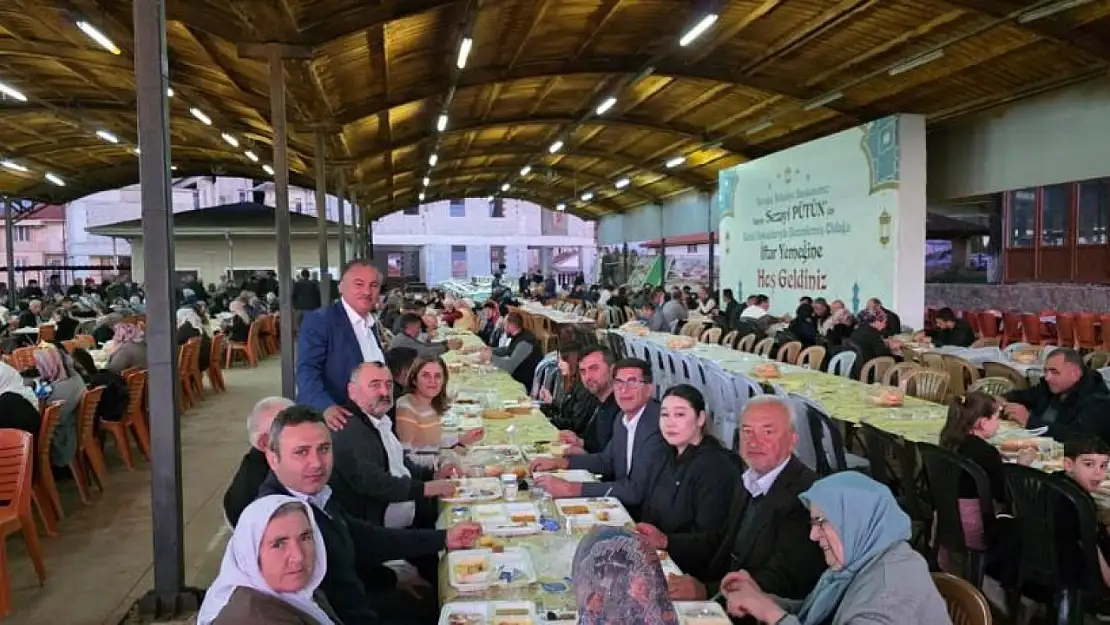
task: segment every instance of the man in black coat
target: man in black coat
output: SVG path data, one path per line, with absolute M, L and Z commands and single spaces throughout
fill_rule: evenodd
M 952 309 L 946 307 L 938 310 L 935 321 L 935 327 L 930 331 L 926 333 L 936 347 L 948 346 L 969 347 L 975 342 L 976 336 L 969 324 L 956 316 Z
M 369 595 L 366 588 L 378 586 L 378 580 L 367 580 L 367 570 L 380 575 L 383 562 L 432 556 L 445 548 L 455 549 L 472 547 L 481 533 L 480 525 L 463 522 L 446 531 L 379 528 L 347 515 L 328 485 L 332 470 L 332 439 L 322 415 L 315 409 L 293 405 L 277 414 L 270 427 L 266 458 L 271 472 L 259 489 L 258 496 L 281 493 L 309 503 L 325 544 L 328 568 L 320 589 L 343 623 L 383 623 L 377 612 L 390 614 L 388 622 L 411 622 L 419 607 L 414 601 L 389 601 L 386 595 Z M 240 510 L 229 512 L 229 518 L 241 514 Z
M 1044 379 L 1032 388 L 1012 391 L 1003 396 L 1007 403 L 1003 409 L 1006 417 L 1027 428 L 1048 427 L 1047 435 L 1061 442 L 1092 437 L 1099 438 L 1110 446 L 1110 392 L 1101 374 L 1087 367 L 1079 353 L 1069 348 L 1057 348 L 1051 352 L 1044 365 Z
M 669 580 L 671 600 L 703 600 L 715 594 L 723 577 L 731 571 L 746 570 L 765 592 L 788 599 L 805 599 L 827 566 L 819 545 L 809 539 L 811 525 L 809 512 L 798 498 L 818 477 L 793 455 L 798 440 L 792 407 L 785 400 L 774 396 L 759 396 L 748 401 L 740 418 L 740 453 L 748 468 L 743 475 L 743 486 L 736 491 L 724 531 L 716 534 L 689 534 L 672 536 L 668 547 L 691 555 L 687 560 L 704 562 L 706 567 Z
M 564 419 L 582 424 L 578 431 L 563 430 L 558 433 L 560 441 L 570 446 L 563 454 L 568 455 L 600 453 L 607 445 L 613 434 L 613 425 L 622 413 L 617 403 L 613 390 L 611 369 L 616 360 L 611 351 L 601 346 L 590 346 L 581 351 L 578 361 L 580 379 L 584 387 L 596 400 L 596 406 L 590 415 L 561 415 Z

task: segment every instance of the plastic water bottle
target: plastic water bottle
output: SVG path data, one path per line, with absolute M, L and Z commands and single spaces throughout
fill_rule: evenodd
M 501 477 L 504 498 L 508 501 L 515 501 L 518 495 L 518 481 L 515 473 L 504 473 Z

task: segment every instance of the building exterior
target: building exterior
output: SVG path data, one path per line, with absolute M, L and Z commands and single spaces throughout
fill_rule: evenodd
M 60 266 L 66 264 L 67 253 L 66 210 L 63 206 L 50 205 L 44 207 L 25 218 L 18 218 L 18 222 L 13 226 L 13 235 L 14 267 L 41 267 Z M 0 218 L 0 265 L 7 266 L 7 234 L 5 230 L 4 221 Z M 26 279 L 46 279 L 45 272 L 32 272 L 25 275 L 21 272 L 16 272 L 16 284 L 23 285 Z M 0 281 L 7 282 L 7 276 L 2 275 Z

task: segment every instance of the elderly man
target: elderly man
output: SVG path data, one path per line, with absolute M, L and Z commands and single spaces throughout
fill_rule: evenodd
M 315 408 L 329 418 L 346 413 L 347 385 L 350 372 L 361 362 L 386 362 L 379 328 L 373 312 L 377 306 L 381 283 L 381 275 L 367 260 L 359 259 L 349 262 L 343 273 L 339 288 L 341 297 L 340 301 L 305 316 L 301 325 L 297 349 L 297 403 Z
M 611 440 L 601 452 L 560 458 L 538 458 L 532 461 L 532 471 L 547 471 L 563 469 L 582 469 L 603 475 L 603 481 L 598 483 L 573 483 L 551 476 L 539 476 L 535 482 L 546 488 L 553 497 L 597 497 L 609 494 L 620 500 L 633 515 L 645 496 L 649 483 L 664 460 L 668 448 L 659 431 L 660 404 L 652 399 L 654 388 L 650 364 L 642 360 L 631 358 L 619 361 L 613 367 L 613 387 L 622 416 L 614 422 Z
M 457 339 L 433 342 L 421 338 L 423 323 L 420 317 L 414 313 L 406 313 L 401 316 L 399 324 L 400 332 L 394 335 L 388 346 L 389 350 L 400 348 L 408 348 L 416 350 L 421 358 L 434 358 L 440 356 L 450 349 L 458 349 L 461 345 L 461 340 Z
M 256 403 L 247 418 L 247 430 L 250 449 L 243 459 L 230 485 L 225 493 L 223 502 L 226 519 L 231 526 L 237 525 L 240 512 L 257 498 L 259 488 L 270 472 L 265 453 L 268 443 L 268 431 L 277 413 L 295 404 L 291 400 L 277 395 L 263 399 Z
M 1078 352 L 1068 348 L 1058 348 L 1051 352 L 1044 365 L 1044 379 L 1032 388 L 1012 391 L 1005 395 L 1004 413 L 1011 420 L 1028 428 L 1047 426 L 1049 436 L 1061 442 L 1078 438 L 1097 437 L 1110 445 L 1110 393 L 1102 376 L 1096 371 L 1087 368 Z
M 404 600 L 394 587 L 399 585 L 396 574 L 381 565 L 388 561 L 417 559 L 434 556 L 443 548 L 458 549 L 473 547 L 481 532 L 480 525 L 461 522 L 447 531 L 379 528 L 347 514 L 328 485 L 333 467 L 331 435 L 322 415 L 311 407 L 291 406 L 278 413 L 273 419 L 268 432 L 266 459 L 271 471 L 257 492 L 259 497 L 274 494 L 291 496 L 309 504 L 326 547 L 327 571 L 320 589 L 342 623 L 383 623 L 378 612 L 388 616 L 388 622 L 409 623 L 423 621 L 414 617 L 425 606 L 428 614 L 436 613 L 436 605 L 424 606 L 410 598 Z M 242 509 L 228 511 L 230 516 L 241 514 Z M 369 589 L 375 589 L 372 600 Z
M 810 530 L 809 512 L 797 496 L 812 485 L 817 476 L 793 455 L 798 439 L 795 424 L 795 412 L 786 400 L 773 396 L 759 396 L 748 401 L 740 417 L 740 453 L 748 468 L 742 476 L 743 486 L 735 495 L 724 532 L 718 535 L 700 534 L 677 535 L 670 538 L 668 547 L 691 554 L 689 560 L 705 562 L 706 566 L 700 570 L 688 571 L 689 575 L 668 579 L 672 600 L 703 600 L 716 593 L 721 579 L 730 571 L 746 570 L 765 592 L 789 599 L 803 599 L 813 588 L 826 566 L 822 550 L 809 538 Z

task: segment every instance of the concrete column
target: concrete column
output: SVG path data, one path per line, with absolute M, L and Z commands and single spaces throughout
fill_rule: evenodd
M 322 131 L 316 131 L 315 136 L 315 200 L 317 208 L 317 241 L 320 270 L 319 285 L 322 305 L 326 306 L 331 303 L 331 296 L 330 279 L 328 274 L 329 262 L 327 246 L 328 242 L 326 200 L 327 196 L 326 185 L 326 137 Z
M 281 382 L 282 395 L 289 398 L 295 397 L 294 343 L 292 293 L 293 288 L 291 258 L 291 233 L 289 207 L 289 175 L 287 143 L 285 78 L 283 63 L 282 45 L 269 43 L 268 49 L 270 82 L 271 118 L 274 131 L 273 143 L 276 199 L 275 220 L 276 229 L 280 316 Z

